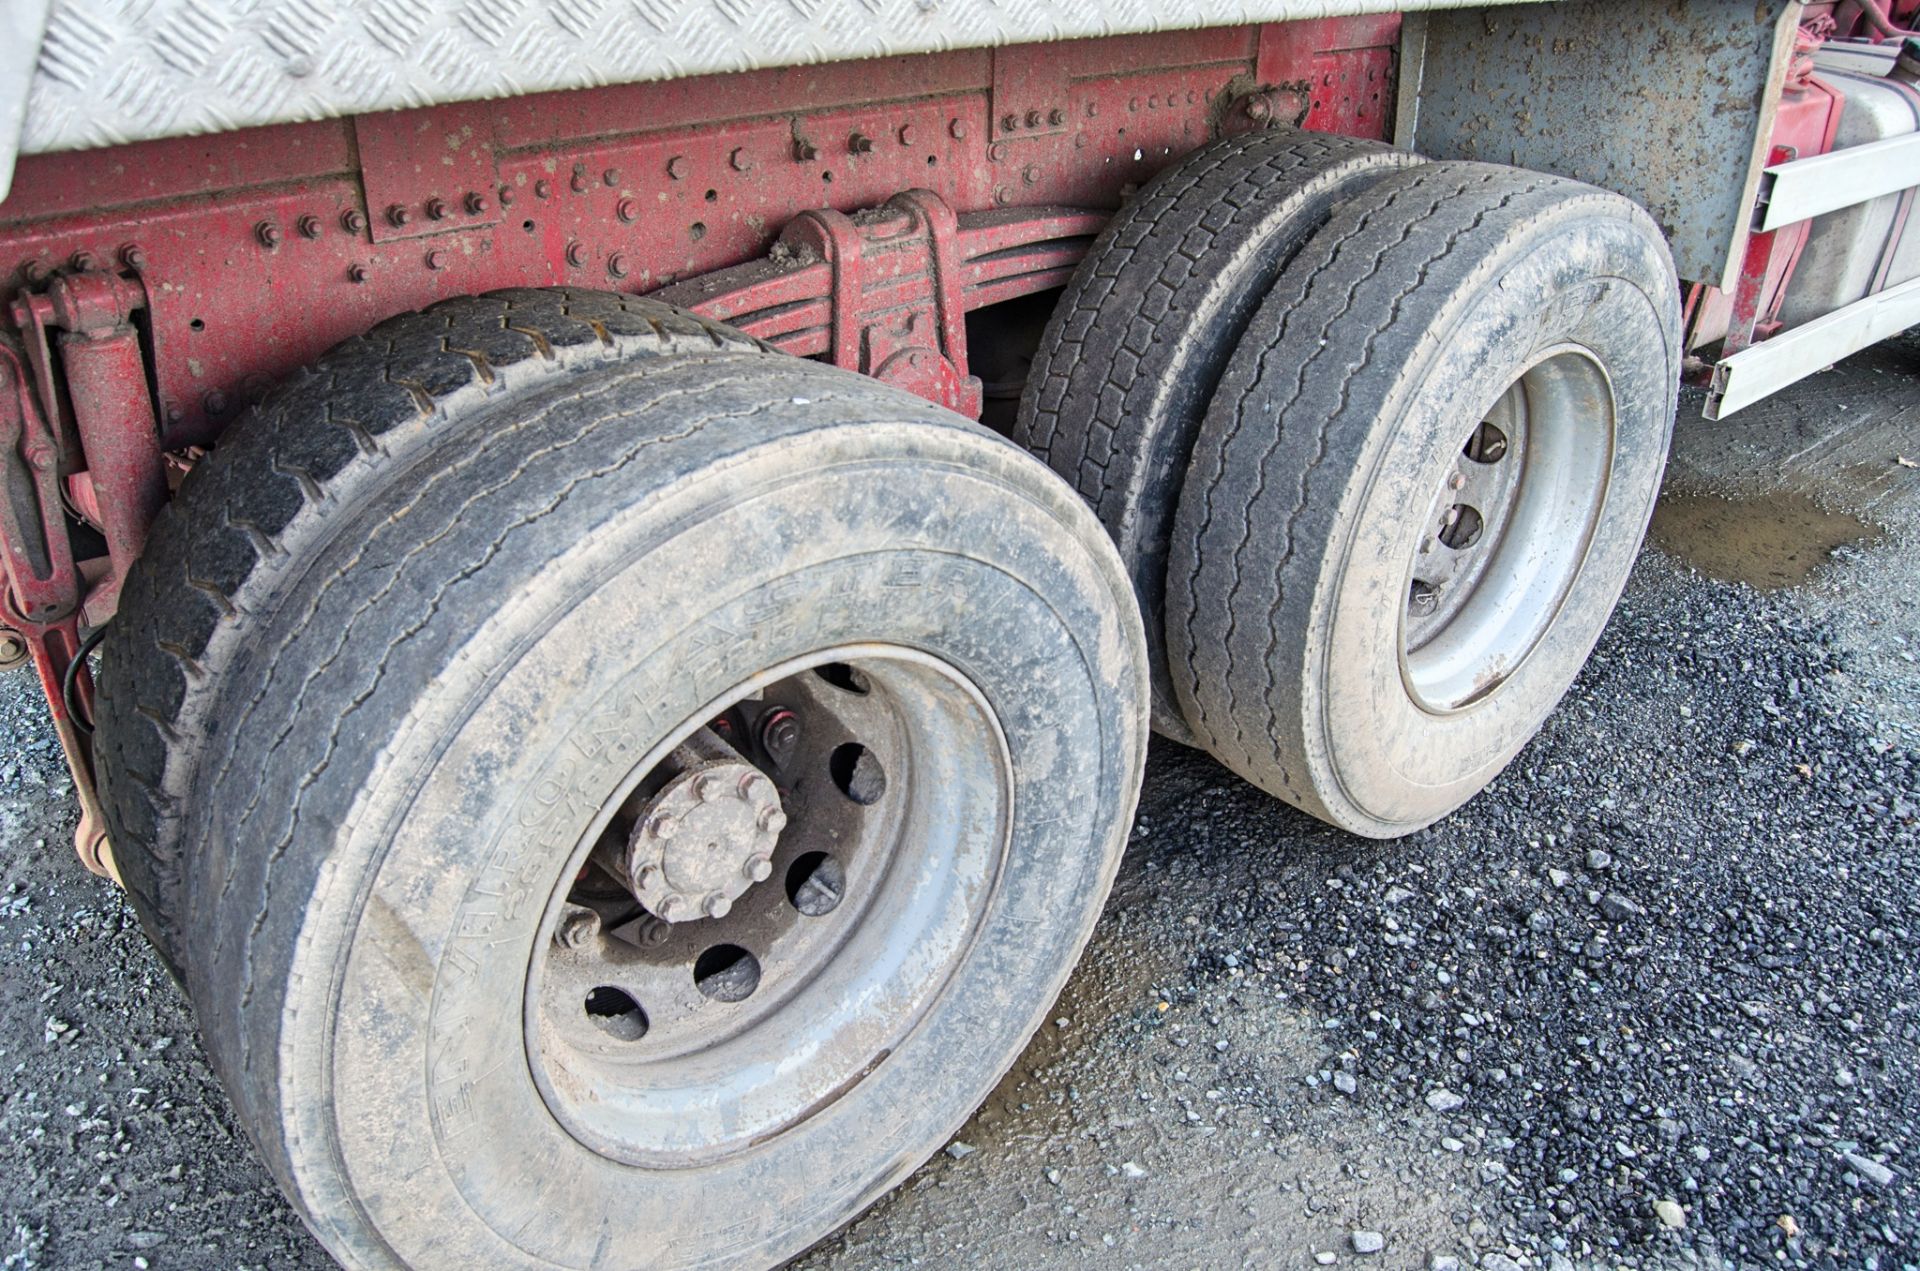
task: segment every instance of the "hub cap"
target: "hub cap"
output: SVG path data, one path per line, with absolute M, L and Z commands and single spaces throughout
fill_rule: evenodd
M 1437 482 L 1411 563 L 1402 624 L 1403 677 L 1414 700 L 1438 713 L 1465 707 L 1497 689 L 1545 636 L 1584 561 L 1605 497 L 1614 444 L 1615 419 L 1611 388 L 1600 366 L 1582 351 L 1568 350 L 1547 355 L 1514 380 L 1464 439 Z

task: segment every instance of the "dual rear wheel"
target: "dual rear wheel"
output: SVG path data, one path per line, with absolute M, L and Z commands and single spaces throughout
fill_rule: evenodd
M 1037 358 L 1018 433 L 1090 497 L 1125 558 L 1148 620 L 1159 730 L 1207 750 L 1250 782 L 1341 828 L 1377 838 L 1406 834 L 1452 811 L 1483 787 L 1526 743 L 1573 680 L 1617 601 L 1651 513 L 1671 433 L 1680 367 L 1678 292 L 1661 233 L 1629 200 L 1564 179 L 1479 163 L 1424 163 L 1378 146 L 1276 130 L 1206 148 L 1142 193 L 1159 253 L 1139 253 L 1140 228 L 1124 213 L 1101 241 L 1062 301 Z M 1204 342 L 1206 355 L 1169 356 L 1183 340 Z M 1245 278 L 1232 303 L 1216 302 L 1227 278 Z

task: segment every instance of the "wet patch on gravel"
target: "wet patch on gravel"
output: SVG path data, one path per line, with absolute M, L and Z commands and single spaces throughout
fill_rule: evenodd
M 1764 589 L 1777 589 L 1802 583 L 1838 550 L 1873 543 L 1881 537 L 1878 529 L 1848 514 L 1830 511 L 1806 495 L 1777 493 L 1766 497 L 1730 499 L 1710 494 L 1669 492 L 1657 506 L 1649 531 L 1652 542 L 1662 550 L 1692 564 L 1711 577 Z

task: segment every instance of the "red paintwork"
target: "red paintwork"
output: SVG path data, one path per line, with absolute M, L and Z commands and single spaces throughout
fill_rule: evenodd
M 80 620 L 103 621 L 164 493 L 165 452 L 208 445 L 264 387 L 383 318 L 451 296 L 513 286 L 571 285 L 663 294 L 739 324 L 785 349 L 867 371 L 974 414 L 981 387 L 967 372 L 964 312 L 1064 283 L 1106 216 L 1132 188 L 1214 135 L 1276 121 L 1375 138 L 1388 135 L 1398 17 L 1392 15 L 1031 45 L 529 96 L 21 160 L 0 215 L 0 295 L 16 331 L 0 334 L 0 370 L 14 375 L 0 406 L 0 459 L 21 474 L 0 497 L 0 545 L 12 582 L 7 625 L 31 637 L 44 679 L 57 690 Z M 111 559 L 77 563 L 65 558 L 64 504 L 105 533 Z M 59 541 L 52 564 L 30 561 L 21 547 L 43 524 Z M 89 809 L 85 755 L 68 746 Z

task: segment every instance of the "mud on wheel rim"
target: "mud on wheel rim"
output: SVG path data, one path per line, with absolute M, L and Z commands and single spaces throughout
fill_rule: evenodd
M 708 1163 L 766 1142 L 844 1096 L 912 1031 L 965 955 L 999 880 L 1008 839 L 1013 778 L 1004 735 L 977 689 L 944 661 L 899 646 L 861 645 L 828 651 L 766 670 L 673 731 L 611 795 L 558 877 L 530 962 L 525 1007 L 527 1059 L 549 1109 L 579 1142 L 614 1160 L 657 1167 Z
M 1551 626 L 1582 567 L 1606 501 L 1616 429 L 1614 400 L 1606 372 L 1589 353 L 1569 346 L 1540 355 L 1509 384 L 1465 439 L 1440 478 L 1412 551 L 1401 635 L 1401 672 L 1409 693 L 1424 709 L 1437 712 L 1462 709 L 1495 689 L 1520 666 Z

